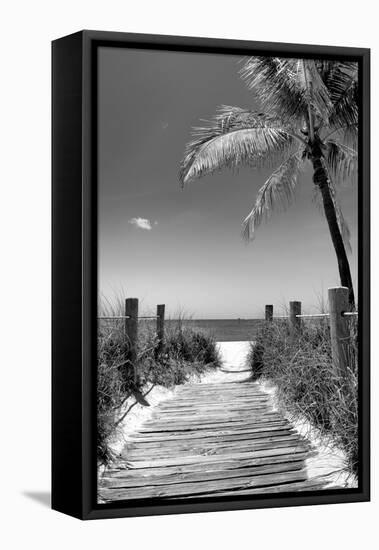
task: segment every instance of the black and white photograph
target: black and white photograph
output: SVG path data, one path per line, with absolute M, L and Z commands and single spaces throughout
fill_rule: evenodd
M 379 449 L 378 350 L 375 339 L 379 312 L 378 270 L 379 192 L 375 152 L 379 149 L 377 115 L 379 34 L 372 0 L 306 3 L 301 0 L 263 2 L 214 0 L 124 2 L 21 0 L 3 5 L 1 113 L 1 200 L 2 470 L 1 529 L 6 550 L 111 550 L 246 550 L 355 550 L 374 546 L 379 505 L 375 450 Z
M 359 188 L 361 117 L 361 81 L 358 61 L 348 57 L 252 55 L 100 46 L 97 51 L 97 266 L 96 449 L 98 505 L 139 502 L 180 504 L 218 499 L 352 491 L 359 488 L 361 471 L 360 426 L 360 351 Z

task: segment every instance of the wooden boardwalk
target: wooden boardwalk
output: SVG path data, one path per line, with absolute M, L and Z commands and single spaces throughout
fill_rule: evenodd
M 232 495 L 247 495 L 321 489 L 327 484 L 322 478 L 308 479 L 305 460 L 314 454 L 309 442 L 298 434 L 290 423 L 278 412 L 274 411 L 268 395 L 262 392 L 257 383 L 247 380 L 226 382 L 189 385 L 179 387 L 173 398 L 160 403 L 149 420 L 130 436 L 123 452 L 123 461 L 115 468 L 107 471 L 100 484 L 99 496 L 103 502 L 134 499 L 157 498 L 167 500 Z

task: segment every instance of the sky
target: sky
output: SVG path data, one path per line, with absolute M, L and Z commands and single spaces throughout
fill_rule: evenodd
M 182 313 L 197 318 L 253 318 L 262 316 L 265 304 L 273 304 L 277 314 L 291 300 L 301 300 L 304 312 L 316 312 L 328 287 L 339 286 L 337 262 L 325 219 L 316 201 L 309 168 L 305 170 L 298 183 L 294 204 L 284 212 L 275 212 L 269 221 L 261 225 L 253 242 L 247 243 L 241 239 L 241 223 L 253 206 L 257 192 L 271 172 L 243 167 L 238 173 L 225 170 L 192 182 L 182 190 L 178 178 L 179 167 L 192 127 L 211 117 L 221 104 L 257 109 L 254 98 L 238 74 L 242 61 L 240 56 L 124 49 L 103 47 L 99 52 L 99 104 L 98 182 L 99 242 L 98 266 L 100 295 L 111 301 L 117 297 L 139 297 L 143 311 L 154 312 L 157 303 L 165 303 L 167 314 L 172 317 Z M 340 190 L 340 202 L 352 234 L 352 253 L 349 257 L 355 287 L 357 283 L 357 188 L 348 182 Z

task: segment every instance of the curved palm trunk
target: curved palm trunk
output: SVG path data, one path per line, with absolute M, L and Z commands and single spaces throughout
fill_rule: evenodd
M 328 177 L 322 162 L 322 153 L 318 143 L 312 148 L 311 159 L 314 171 L 313 181 L 320 189 L 322 197 L 325 215 L 336 254 L 338 263 L 341 285 L 349 289 L 349 302 L 353 309 L 355 304 L 354 292 L 349 263 L 338 222 L 334 204 L 330 191 Z

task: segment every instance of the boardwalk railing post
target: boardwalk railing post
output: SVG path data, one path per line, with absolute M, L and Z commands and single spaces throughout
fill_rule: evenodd
M 300 329 L 301 325 L 301 318 L 297 317 L 297 315 L 301 315 L 301 302 L 297 301 L 290 301 L 289 306 L 290 304 L 290 313 L 289 317 L 291 330 L 292 332 L 296 332 Z
M 268 321 L 272 321 L 273 319 L 273 305 L 266 305 L 265 308 L 265 320 Z
M 163 304 L 159 304 L 161 305 L 157 305 L 157 336 L 158 340 L 157 353 L 161 352 L 164 346 L 164 341 L 165 309 L 165 305 Z
M 132 369 L 134 382 L 137 382 L 137 355 L 138 333 L 138 298 L 127 298 L 125 301 L 125 334 L 128 345 L 127 359 L 129 362 L 129 367 L 127 370 L 128 373 Z
M 333 365 L 338 375 L 345 375 L 347 366 L 346 361 L 347 357 L 346 352 L 346 345 L 349 339 L 349 328 L 347 319 L 343 317 L 343 313 L 349 310 L 349 289 L 345 287 L 328 288 L 330 328 L 332 357 Z

